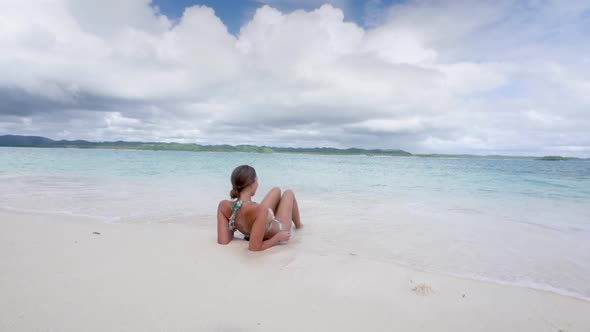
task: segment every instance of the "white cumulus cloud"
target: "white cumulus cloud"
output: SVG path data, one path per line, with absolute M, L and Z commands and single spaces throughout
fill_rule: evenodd
M 505 154 L 556 154 L 590 156 L 590 75 L 589 2 L 523 1 L 408 1 L 391 6 L 381 13 L 371 12 L 369 28 L 347 20 L 341 8 L 351 5 L 348 1 L 335 1 L 324 5 L 312 0 L 305 6 L 318 5 L 317 9 L 282 12 L 272 5 L 298 6 L 295 1 L 261 1 L 261 6 L 234 36 L 210 7 L 188 6 L 179 20 L 173 22 L 147 0 L 106 1 L 66 0 L 0 0 L 0 134 L 32 134 L 64 139 L 175 141 L 215 144 L 259 144 L 275 146 L 313 146 L 399 148 L 413 152 Z

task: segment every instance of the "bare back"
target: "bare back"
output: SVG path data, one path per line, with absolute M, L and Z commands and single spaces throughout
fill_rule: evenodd
M 246 235 L 250 235 L 253 224 L 261 210 L 264 210 L 264 207 L 256 203 L 250 203 L 248 204 L 243 204 L 238 213 L 235 220 L 235 226 L 237 230 Z M 225 200 L 221 202 L 221 213 L 229 220 L 233 212 L 232 208 L 236 201 L 229 200 Z

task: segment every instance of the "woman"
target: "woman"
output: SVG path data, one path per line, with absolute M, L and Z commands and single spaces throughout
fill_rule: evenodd
M 273 188 L 259 204 L 252 202 L 252 198 L 255 194 L 258 187 L 256 172 L 251 166 L 243 165 L 236 168 L 232 173 L 231 177 L 232 189 L 230 193 L 230 197 L 237 200 L 224 200 L 219 203 L 217 216 L 218 244 L 227 244 L 233 239 L 235 230 L 239 231 L 249 237 L 249 250 L 256 251 L 265 250 L 282 241 L 288 241 L 290 237 L 290 230 L 292 223 L 298 228 L 302 227 L 297 203 L 293 191 L 287 189 L 282 195 L 279 188 Z

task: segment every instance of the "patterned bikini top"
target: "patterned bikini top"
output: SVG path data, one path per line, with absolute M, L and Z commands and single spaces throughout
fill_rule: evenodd
M 256 202 L 249 201 L 237 200 L 232 207 L 232 214 L 229 219 L 229 227 L 230 231 L 235 231 L 236 229 L 235 225 L 235 221 L 240 210 L 243 204 L 255 203 Z

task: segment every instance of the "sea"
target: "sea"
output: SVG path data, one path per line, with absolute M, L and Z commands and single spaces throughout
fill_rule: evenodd
M 236 166 L 247 164 L 256 168 L 260 186 L 254 199 L 261 200 L 273 186 L 293 190 L 299 202 L 304 228 L 293 245 L 304 253 L 330 256 L 353 255 L 361 259 L 399 265 L 422 271 L 547 291 L 590 301 L 590 162 L 471 158 L 443 158 L 242 153 L 0 147 L 0 210 L 10 212 L 79 216 L 82 223 L 89 218 L 106 223 L 179 223 L 211 230 L 212 239 L 216 238 L 216 212 L 218 201 L 229 198 L 231 172 Z

